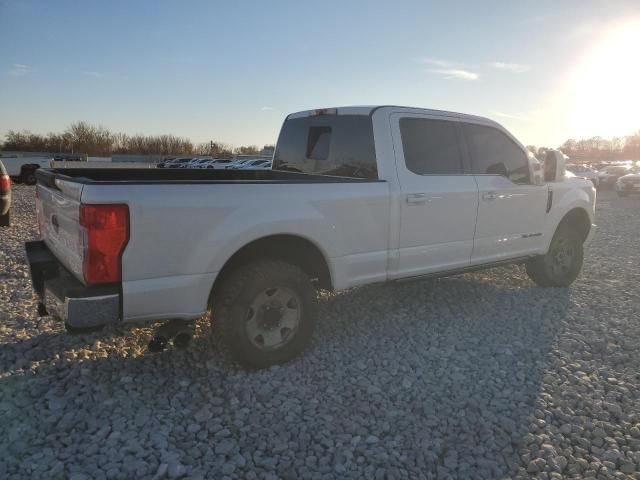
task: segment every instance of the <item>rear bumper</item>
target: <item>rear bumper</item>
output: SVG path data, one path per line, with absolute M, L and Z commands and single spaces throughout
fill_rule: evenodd
M 0 195 L 0 215 L 4 215 L 9 211 L 11 203 L 11 194 L 9 193 L 10 194 Z
M 48 313 L 73 328 L 93 328 L 118 323 L 121 316 L 121 294 L 119 285 L 109 286 L 89 287 L 84 285 L 62 266 L 48 248 L 43 241 L 32 241 L 25 244 L 27 258 L 30 270 L 33 287 L 39 298 L 40 303 Z

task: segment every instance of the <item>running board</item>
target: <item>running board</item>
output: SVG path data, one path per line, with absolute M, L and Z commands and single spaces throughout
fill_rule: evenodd
M 494 262 L 487 263 L 465 267 L 451 270 L 441 271 L 389 280 L 393 282 L 403 282 L 427 279 L 432 278 L 439 278 L 462 274 L 497 267 L 523 263 L 532 258 L 536 257 L 538 255 L 528 255 L 526 256 L 520 257 Z

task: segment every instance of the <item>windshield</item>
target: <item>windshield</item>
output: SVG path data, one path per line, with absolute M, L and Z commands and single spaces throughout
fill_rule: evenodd
M 371 117 L 363 115 L 318 115 L 286 120 L 282 128 L 273 159 L 273 170 L 279 170 L 326 175 L 374 179 L 378 178 Z

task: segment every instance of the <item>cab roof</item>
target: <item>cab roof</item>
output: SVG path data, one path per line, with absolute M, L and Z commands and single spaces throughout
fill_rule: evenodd
M 425 114 L 429 115 L 448 116 L 463 119 L 487 122 L 498 125 L 498 123 L 488 118 L 474 115 L 442 110 L 403 106 L 393 105 L 367 105 L 365 106 L 347 106 L 324 108 L 295 112 L 287 116 L 287 119 L 298 118 L 309 116 L 322 115 L 372 115 L 376 110 L 383 109 L 391 109 L 396 112 L 402 113 Z

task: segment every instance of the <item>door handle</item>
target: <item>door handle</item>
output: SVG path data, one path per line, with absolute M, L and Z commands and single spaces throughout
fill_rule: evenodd
M 485 201 L 492 201 L 496 199 L 500 198 L 500 195 L 493 191 L 489 191 L 491 192 L 487 192 L 483 193 L 482 198 Z
M 409 205 L 421 205 L 429 202 L 430 200 L 425 193 L 416 193 L 414 194 L 408 194 L 406 197 L 406 203 Z

